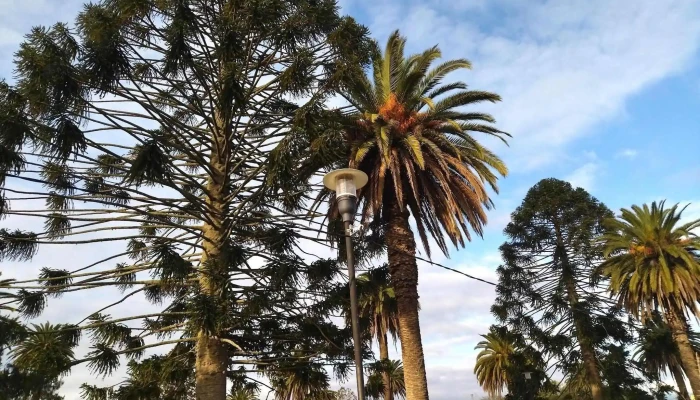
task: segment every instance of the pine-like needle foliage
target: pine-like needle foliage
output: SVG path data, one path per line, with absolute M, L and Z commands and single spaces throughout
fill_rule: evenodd
M 604 233 L 603 221 L 612 215 L 609 209 L 581 188 L 574 189 L 569 183 L 554 179 L 544 179 L 529 190 L 523 202 L 511 216 L 512 220 L 504 230 L 509 240 L 500 247 L 504 263 L 498 270 L 497 298 L 492 310 L 496 317 L 511 330 L 525 336 L 529 342 L 556 360 L 555 368 L 570 378 L 581 375 L 589 396 L 598 400 L 603 398 L 605 379 L 600 368 L 605 344 L 610 342 L 627 343 L 631 338 L 619 316 L 621 312 L 607 299 L 598 283 L 594 272 L 602 260 L 602 249 L 596 241 Z
M 312 101 L 316 108 L 337 89 L 344 76 L 362 66 L 369 53 L 366 28 L 338 15 L 335 1 L 147 0 L 105 0 L 85 5 L 74 23 L 32 28 L 15 55 L 16 83 L 0 82 L 0 180 L 3 184 L 2 213 L 9 217 L 0 231 L 0 260 L 29 261 L 44 244 L 67 245 L 82 257 L 55 260 L 61 269 L 45 268 L 35 280 L 15 281 L 2 290 L 11 296 L 1 307 L 12 307 L 27 317 L 38 317 L 52 297 L 88 289 L 95 300 L 122 292 L 114 303 L 100 301 L 91 315 L 74 318 L 75 326 L 39 325 L 27 332 L 27 339 L 12 348 L 16 366 L 59 376 L 77 364 L 87 364 L 98 376 L 112 373 L 129 359 L 130 379 L 116 388 L 82 387 L 85 399 L 176 398 L 225 399 L 227 378 L 233 379 L 241 365 L 273 372 L 281 362 L 288 371 L 300 359 L 321 365 L 328 360 L 346 360 L 346 335 L 322 316 L 305 312 L 321 287 L 333 280 L 334 267 L 308 281 L 305 273 L 313 268 L 294 252 L 303 226 L 274 206 L 280 199 L 264 185 L 268 152 Z M 146 349 L 167 344 L 174 346 L 159 358 L 138 361 Z M 90 352 L 81 355 L 76 349 L 81 331 L 83 340 L 92 340 Z M 148 299 L 153 307 L 129 307 L 138 298 Z M 106 314 L 114 308 L 127 317 L 114 318 Z M 87 254 L 94 255 L 86 264 L 74 265 Z M 37 233 L 25 230 L 39 224 Z M 312 282 L 316 291 L 306 290 Z

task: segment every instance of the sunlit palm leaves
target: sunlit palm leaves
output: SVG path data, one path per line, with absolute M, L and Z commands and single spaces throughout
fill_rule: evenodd
M 407 58 L 404 54 L 405 39 L 395 32 L 388 40 L 385 52 L 374 59 L 374 83 L 364 76 L 349 83 L 346 98 L 359 112 L 351 116 L 355 123 L 345 130 L 345 140 L 349 147 L 349 165 L 362 170 L 370 176 L 370 184 L 360 191 L 359 199 L 364 202 L 363 214 L 365 218 L 381 213 L 382 206 L 395 201 L 402 207 L 408 207 L 416 219 L 418 232 L 428 252 L 428 234 L 435 238 L 439 248 L 446 253 L 447 249 L 442 233 L 446 233 L 455 246 L 470 239 L 468 227 L 481 234 L 486 218 L 484 211 L 492 205 L 484 185 L 496 188 L 497 173 L 505 176 L 507 169 L 500 159 L 474 139 L 473 132 L 479 132 L 502 139 L 508 135 L 488 124 L 495 121 L 491 115 L 464 111 L 459 108 L 482 102 L 495 102 L 501 100 L 497 95 L 487 92 L 466 90 L 466 85 L 460 82 L 441 85 L 442 79 L 450 72 L 471 67 L 467 60 L 454 60 L 443 63 L 431 69 L 432 64 L 442 55 L 437 46 Z M 325 140 L 322 136 L 315 143 Z
M 481 349 L 477 356 L 476 363 L 474 369 L 478 382 L 484 390 L 492 396 L 500 396 L 507 384 L 508 380 L 508 373 L 511 363 L 510 359 L 516 351 L 515 344 L 509 337 L 498 332 L 493 331 L 482 336 L 485 340 L 481 341 L 477 344 L 476 349 Z
M 631 210 L 623 209 L 619 218 L 608 220 L 609 231 L 603 238 L 607 259 L 601 267 L 602 273 L 610 278 L 610 289 L 624 307 L 635 316 L 648 316 L 660 307 L 666 310 L 690 311 L 698 316 L 697 302 L 700 298 L 700 238 L 692 231 L 700 227 L 700 219 L 681 224 L 682 209 L 678 209 L 678 204 L 666 209 L 664 202 L 658 203 L 654 202 L 650 205 L 633 206 Z
M 40 372 L 49 375 L 58 375 L 68 373 L 74 358 L 73 348 L 77 345 L 79 337 L 79 331 L 68 325 L 52 325 L 47 323 L 34 326 L 29 330 L 26 338 L 13 348 L 12 353 L 15 365 L 25 370 Z
M 329 399 L 330 394 L 329 387 L 329 377 L 320 364 L 314 364 L 308 363 L 295 368 L 287 370 L 283 370 L 273 373 L 271 377 L 271 382 L 275 392 L 275 400 L 299 400 L 303 399 L 318 400 L 322 400 Z

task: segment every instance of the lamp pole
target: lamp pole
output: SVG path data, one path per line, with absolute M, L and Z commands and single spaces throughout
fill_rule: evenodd
M 323 177 L 324 185 L 329 189 L 336 192 L 336 201 L 343 220 L 347 257 L 348 281 L 350 296 L 350 308 L 356 373 L 358 400 L 365 400 L 363 370 L 361 350 L 362 346 L 359 323 L 357 292 L 355 274 L 354 255 L 352 239 L 352 223 L 355 217 L 357 202 L 357 190 L 364 186 L 368 180 L 367 174 L 355 169 L 346 168 L 330 172 Z

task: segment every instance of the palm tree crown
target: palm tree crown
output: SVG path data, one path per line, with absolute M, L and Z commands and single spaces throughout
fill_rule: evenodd
M 369 398 L 376 399 L 382 399 L 387 400 L 385 388 L 387 384 L 382 377 L 383 373 L 388 374 L 388 388 L 392 398 L 403 399 L 406 397 L 406 389 L 404 377 L 404 369 L 401 360 L 385 360 L 373 363 L 368 366 L 368 376 L 366 388 L 366 393 Z
M 700 219 L 683 224 L 680 221 L 683 209 L 679 210 L 677 204 L 670 208 L 664 208 L 664 202 L 653 202 L 650 207 L 646 204 L 641 207 L 634 205 L 631 210 L 623 209 L 619 219 L 611 219 L 606 223 L 610 230 L 602 238 L 605 244 L 605 256 L 609 257 L 600 267 L 603 275 L 610 277 L 610 289 L 629 312 L 636 316 L 648 316 L 659 308 L 683 312 L 688 310 L 697 315 L 698 311 L 697 303 L 700 298 L 700 239 L 692 231 L 700 226 Z
M 386 265 L 381 267 L 372 269 L 358 276 L 357 279 L 359 295 L 359 313 L 362 318 L 367 320 L 369 330 L 372 336 L 376 338 L 390 334 L 395 341 L 398 333 L 398 313 L 395 295 L 389 281 L 388 267 Z
M 646 320 L 643 327 L 640 331 L 639 338 L 639 343 L 635 351 L 633 356 L 645 370 L 649 374 L 657 378 L 664 376 L 667 372 L 677 368 L 682 368 L 677 346 L 673 339 L 671 330 L 663 320 L 660 314 L 656 313 L 652 317 Z
M 510 361 L 516 350 L 514 342 L 506 335 L 501 334 L 495 330 L 484 335 L 481 335 L 485 340 L 479 342 L 475 348 L 481 350 L 477 356 L 474 372 L 481 387 L 491 396 L 500 396 L 508 382 L 508 370 L 511 362 Z
M 497 191 L 495 171 L 505 177 L 508 170 L 499 158 L 475 140 L 469 132 L 481 132 L 503 140 L 506 134 L 487 124 L 495 121 L 489 114 L 461 111 L 456 108 L 485 101 L 494 102 L 501 100 L 498 95 L 483 91 L 471 91 L 462 81 L 441 86 L 442 79 L 450 72 L 471 67 L 470 63 L 463 59 L 447 61 L 430 70 L 432 63 L 441 56 L 439 49 L 434 47 L 405 59 L 404 53 L 405 39 L 396 31 L 389 38 L 384 55 L 374 59 L 374 83 L 364 74 L 348 84 L 346 98 L 359 112 L 351 117 L 354 122 L 345 132 L 345 142 L 349 144 L 349 166 L 362 170 L 370 176 L 370 183 L 359 194 L 359 200 L 364 202 L 363 217 L 381 215 L 383 204 L 397 202 L 402 209 L 406 205 L 415 217 L 418 231 L 425 247 L 429 253 L 427 233 L 436 239 L 438 246 L 443 252 L 447 251 L 442 231 L 456 244 L 464 245 L 464 238 L 470 241 L 469 226 L 480 235 L 486 219 L 484 209 L 490 208 L 492 203 L 485 189 L 485 182 Z

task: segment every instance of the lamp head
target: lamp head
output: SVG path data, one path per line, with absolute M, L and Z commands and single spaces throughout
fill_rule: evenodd
M 324 176 L 323 181 L 324 185 L 330 190 L 335 192 L 339 211 L 343 218 L 344 222 L 353 221 L 356 210 L 356 206 L 357 190 L 366 185 L 368 181 L 368 176 L 360 170 L 349 168 L 344 169 L 336 170 L 329 173 Z

